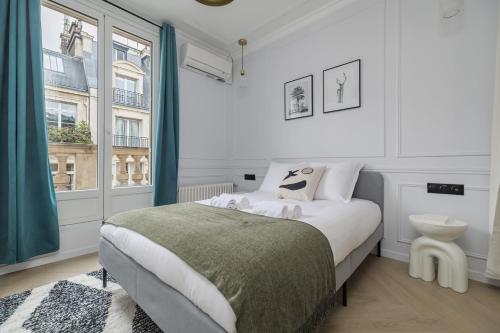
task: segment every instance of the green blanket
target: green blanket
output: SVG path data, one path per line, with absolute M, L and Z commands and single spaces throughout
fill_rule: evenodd
M 216 286 L 229 302 L 237 317 L 236 326 L 238 333 L 253 332 L 311 332 L 316 330 L 320 321 L 333 304 L 335 296 L 335 269 L 333 255 L 328 241 L 324 235 L 314 227 L 298 221 L 265 217 L 234 210 L 217 208 L 194 203 L 184 203 L 130 211 L 113 216 L 104 222 L 132 230 L 146 237 L 174 253 Z

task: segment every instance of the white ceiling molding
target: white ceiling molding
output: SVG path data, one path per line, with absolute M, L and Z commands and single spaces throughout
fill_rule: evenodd
M 225 55 L 231 54 L 235 58 L 241 57 L 241 51 L 237 43 L 239 38 L 246 38 L 250 42 L 245 50 L 246 55 L 304 28 L 319 20 L 323 19 L 334 12 L 352 3 L 366 4 L 370 1 L 348 0 L 259 0 L 234 2 L 221 8 L 215 8 L 199 7 L 196 1 L 176 0 L 166 0 L 162 3 L 154 0 L 109 0 L 117 5 L 133 12 L 153 22 L 160 24 L 164 21 L 169 21 L 175 26 L 180 35 L 204 47 Z
M 328 25 L 336 24 L 360 13 L 370 8 L 378 3 L 377 1 L 351 0 L 333 0 L 324 6 L 306 14 L 300 18 L 283 26 L 276 30 L 267 34 L 260 38 L 251 39 L 250 37 L 248 44 L 245 48 L 245 56 L 250 54 L 275 42 L 282 40 L 296 32 L 307 28 L 317 22 L 328 17 Z M 242 57 L 238 48 L 232 48 L 231 53 L 235 60 Z
M 262 29 L 258 29 L 246 37 L 249 42 L 245 50 L 247 55 L 266 46 L 314 23 L 331 14 L 331 13 L 344 7 L 356 0 L 332 0 L 332 1 L 323 6 L 312 11 L 308 12 L 292 21 L 290 21 L 283 23 L 274 30 L 270 31 L 269 27 Z M 234 59 L 239 59 L 242 55 L 238 53 L 239 49 L 237 45 L 235 46 L 231 45 L 231 49 L 230 51 Z M 281 21 L 286 21 L 283 17 Z

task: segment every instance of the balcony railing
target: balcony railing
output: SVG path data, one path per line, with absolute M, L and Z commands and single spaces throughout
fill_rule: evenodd
M 148 107 L 143 94 L 137 93 L 133 91 L 130 91 L 119 88 L 112 88 L 113 99 L 113 103 L 116 104 L 136 108 L 147 109 Z
M 149 148 L 149 138 L 145 137 L 126 136 L 122 135 L 113 135 L 113 146 L 116 147 L 140 148 Z
M 48 149 L 53 179 L 53 183 L 57 191 L 80 190 L 86 190 L 95 189 L 97 184 L 97 177 L 96 172 L 98 155 L 97 154 L 97 145 L 91 144 L 67 143 L 49 143 Z M 148 185 L 150 177 L 149 156 L 149 147 L 141 147 L 119 146 L 112 149 L 112 163 L 113 187 L 141 186 Z

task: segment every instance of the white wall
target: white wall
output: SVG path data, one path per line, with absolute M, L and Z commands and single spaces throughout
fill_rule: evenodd
M 227 121 L 230 106 L 229 102 L 231 97 L 231 85 L 217 81 L 189 70 L 179 67 L 180 123 L 180 142 L 179 185 L 194 184 L 204 184 L 209 183 L 231 181 L 230 172 L 228 168 L 228 153 L 227 144 L 229 140 Z M 187 40 L 178 33 L 177 38 L 177 47 L 180 48 Z M 181 59 L 179 55 L 178 60 L 180 66 Z
M 407 261 L 410 241 L 417 236 L 407 220 L 408 214 L 425 212 L 447 214 L 466 221 L 471 225 L 465 237 L 459 241 L 469 257 L 471 278 L 483 279 L 488 240 L 488 215 L 490 144 L 496 38 L 496 0 L 466 0 L 464 14 L 450 20 L 440 19 L 437 0 L 376 0 L 371 1 L 356 1 L 306 28 L 249 55 L 245 60 L 250 86 L 241 89 L 236 82 L 233 87 L 232 114 L 229 125 L 234 131 L 231 158 L 234 179 L 240 190 L 255 189 L 261 181 L 270 160 L 291 161 L 313 160 L 330 161 L 348 159 L 364 161 L 367 169 L 383 172 L 385 180 L 385 239 L 383 243 L 383 255 Z M 362 64 L 362 107 L 354 110 L 322 114 L 322 70 L 359 58 Z M 283 120 L 283 82 L 310 74 L 314 74 L 314 117 L 288 121 Z M 426 194 L 426 182 L 465 183 L 465 196 Z M 258 182 L 243 181 L 243 173 L 257 173 Z

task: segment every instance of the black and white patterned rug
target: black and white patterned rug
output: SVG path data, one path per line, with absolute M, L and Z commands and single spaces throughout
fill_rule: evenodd
M 52 283 L 0 299 L 0 332 L 33 332 L 37 333 L 68 332 L 76 333 L 125 332 L 146 332 L 151 333 L 162 332 L 156 325 L 116 282 L 113 278 L 108 276 L 108 288 L 102 289 L 102 274 L 100 270 L 68 279 Z

